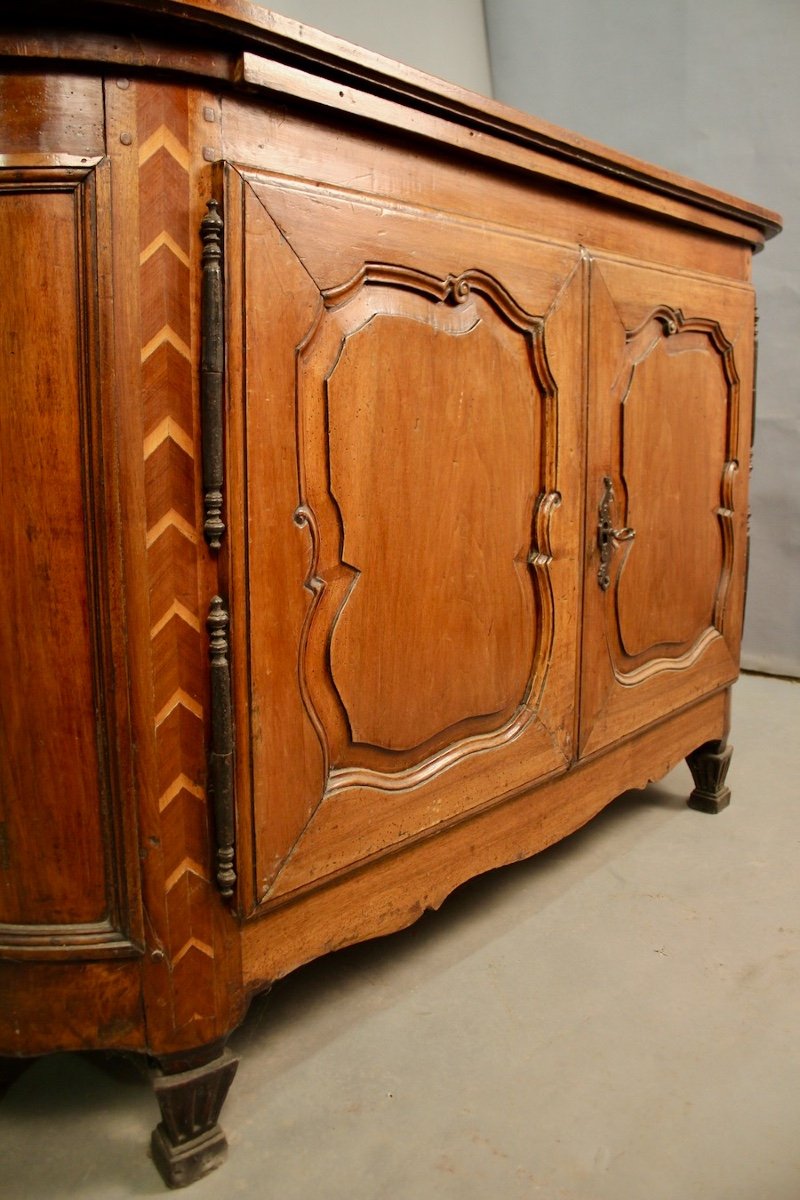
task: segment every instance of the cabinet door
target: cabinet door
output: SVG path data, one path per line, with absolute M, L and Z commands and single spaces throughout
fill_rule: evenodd
M 587 523 L 581 750 L 587 754 L 733 680 L 737 673 L 743 608 L 747 528 L 747 489 L 751 428 L 754 308 L 750 288 L 610 261 L 594 262 L 591 266 Z
M 579 503 L 582 262 L 574 249 L 551 246 L 509 230 L 359 194 L 230 167 L 226 173 L 225 198 L 230 400 L 229 494 L 244 501 L 231 515 L 231 607 L 237 740 L 240 865 L 252 859 L 252 878 L 242 880 L 245 908 L 288 894 L 565 768 L 573 753 L 577 632 Z

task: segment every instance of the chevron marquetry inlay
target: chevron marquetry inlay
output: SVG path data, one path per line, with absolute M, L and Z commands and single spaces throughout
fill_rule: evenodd
M 191 361 L 191 352 L 189 347 L 170 326 L 164 324 L 143 348 L 141 355 L 142 363 L 148 359 L 166 343 L 171 344 L 186 361 Z
M 214 1019 L 207 997 L 214 995 L 214 940 L 207 908 L 211 856 L 205 786 L 205 713 L 207 682 L 206 638 L 198 598 L 198 529 L 195 489 L 196 466 L 200 456 L 194 411 L 193 368 L 196 356 L 190 309 L 190 271 L 196 236 L 192 221 L 188 113 L 185 91 L 141 84 L 138 90 L 140 213 L 141 360 L 145 432 L 143 451 L 145 476 L 154 712 L 167 925 L 166 938 L 173 990 L 173 1018 L 176 1028 Z
M 169 509 L 160 519 L 146 534 L 146 543 L 148 548 L 161 537 L 165 530 L 171 526 L 175 527 L 183 536 L 193 543 L 198 541 L 198 536 L 192 525 L 173 509 Z
M 173 966 L 177 966 L 181 960 L 192 950 L 198 951 L 203 955 L 209 957 L 213 957 L 213 948 L 206 944 L 195 938 L 190 938 L 175 956 L 173 960 Z
M 144 457 L 146 461 L 167 439 L 173 441 L 191 459 L 195 453 L 191 438 L 183 428 L 171 417 L 167 416 L 144 440 Z
M 164 246 L 189 269 L 190 263 L 188 256 L 184 251 L 166 231 L 162 231 L 140 254 L 140 265 L 144 263 L 163 246 Z
M 163 812 L 183 790 L 204 803 L 205 799 L 205 790 L 196 785 L 185 775 L 179 775 L 159 798 L 158 803 L 159 810 Z
M 183 621 L 198 633 L 201 631 L 201 623 L 198 617 L 186 608 L 176 600 L 158 622 L 152 628 L 150 632 L 151 639 L 154 639 L 169 622 L 175 617 Z
M 202 866 L 188 856 L 183 858 L 175 869 L 166 880 L 166 891 L 169 892 L 184 874 L 185 875 L 188 871 L 202 879 L 206 879 L 206 874 Z
M 156 152 L 163 148 L 187 173 L 189 166 L 189 151 L 187 146 L 182 143 L 167 124 L 162 124 L 141 142 L 139 153 L 139 163 L 141 168 Z

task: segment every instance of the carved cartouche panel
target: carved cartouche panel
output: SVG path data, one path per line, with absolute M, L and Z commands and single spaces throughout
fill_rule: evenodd
M 611 570 L 607 612 L 609 640 L 617 674 L 631 678 L 656 660 L 687 661 L 702 649 L 709 637 L 722 631 L 732 552 L 731 480 L 737 466 L 733 454 L 737 441 L 738 381 L 731 348 L 716 323 L 703 319 L 685 319 L 680 312 L 664 308 L 627 337 L 626 362 L 616 384 L 621 413 L 620 469 L 614 521 L 630 535 L 618 544 Z
M 522 312 L 494 280 L 479 273 L 441 281 L 417 271 L 368 265 L 351 284 L 326 294 L 324 310 L 301 351 L 298 364 L 299 437 L 303 494 L 300 516 L 314 526 L 316 557 L 309 585 L 315 596 L 301 654 L 307 696 L 326 746 L 333 787 L 349 766 L 389 773 L 406 770 L 466 738 L 474 750 L 486 736 L 512 737 L 530 718 L 538 666 L 550 647 L 543 644 L 549 593 L 531 564 L 534 512 L 543 483 L 545 399 L 551 393 L 536 319 Z

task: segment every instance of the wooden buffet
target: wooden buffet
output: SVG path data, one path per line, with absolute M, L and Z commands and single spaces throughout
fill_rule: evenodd
M 169 1184 L 186 1184 L 220 1162 L 226 1145 L 217 1117 L 237 1064 L 224 1046 L 252 994 L 318 954 L 405 926 L 472 875 L 532 854 L 577 829 L 622 791 L 660 777 L 686 756 L 696 780 L 691 805 L 715 813 L 727 803 L 729 688 L 737 676 L 745 585 L 755 326 L 750 255 L 780 228 L 777 215 L 637 161 L 241 2 L 109 0 L 63 6 L 31 1 L 6 5 L 0 39 L 0 239 L 7 267 L 0 316 L 3 380 L 0 427 L 4 607 L 0 636 L 0 1053 L 13 1058 L 66 1049 L 122 1049 L 150 1056 L 162 1120 L 152 1137 L 155 1161 Z

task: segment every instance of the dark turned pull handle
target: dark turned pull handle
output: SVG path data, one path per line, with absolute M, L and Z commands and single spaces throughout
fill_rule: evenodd
M 598 510 L 599 515 L 597 537 L 600 560 L 597 577 L 600 588 L 605 592 L 611 583 L 609 569 L 613 553 L 619 544 L 632 541 L 635 537 L 635 530 L 628 528 L 614 529 L 611 517 L 611 507 L 615 501 L 612 478 L 606 475 L 603 479 L 604 490 Z
M 222 518 L 224 475 L 223 381 L 224 375 L 224 327 L 222 241 L 223 223 L 215 199 L 207 203 L 208 213 L 201 223 L 200 232 L 202 243 L 201 274 L 201 359 L 200 374 L 204 515 L 204 535 L 210 549 L 218 551 L 226 528 Z
M 237 878 L 234 865 L 235 853 L 235 823 L 233 785 L 234 733 L 231 694 L 231 679 L 228 635 L 230 619 L 221 596 L 214 596 L 211 601 L 207 624 L 210 637 L 209 644 L 211 687 L 211 739 L 208 763 L 208 786 L 214 809 L 216 841 L 216 879 L 221 895 L 227 898 L 232 897 Z

